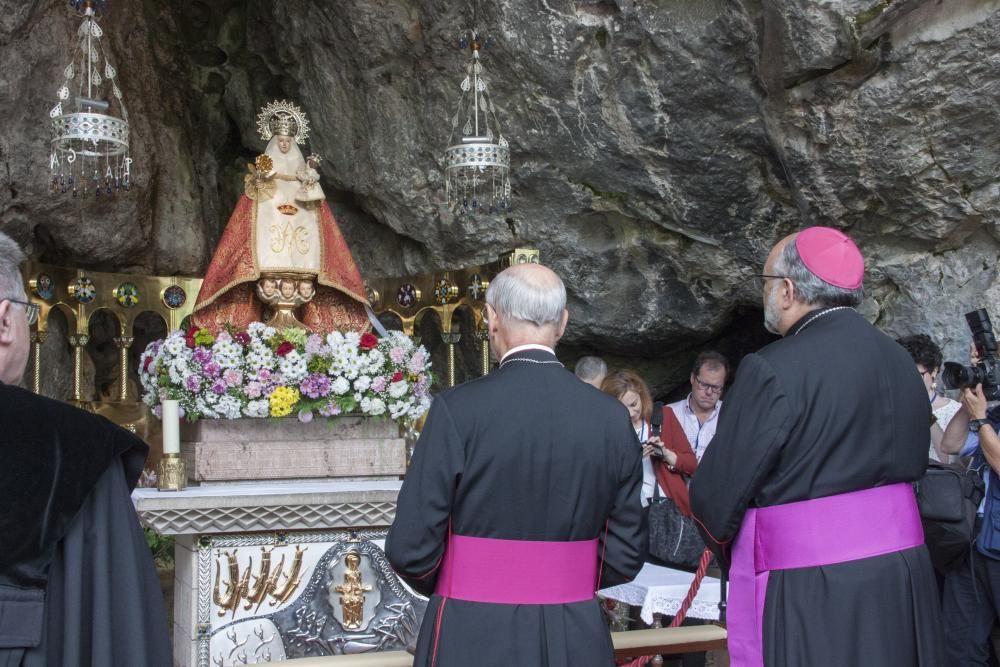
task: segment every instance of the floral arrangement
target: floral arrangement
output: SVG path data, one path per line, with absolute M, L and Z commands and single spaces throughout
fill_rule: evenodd
M 182 416 L 191 422 L 201 418 L 282 417 L 296 413 L 300 421 L 310 422 L 316 414 L 327 417 L 350 413 L 383 416 L 399 421 L 418 419 L 429 408 L 432 379 L 428 352 L 403 333 L 394 331 L 381 338 L 369 333 L 332 333 L 322 336 L 295 329 L 281 331 L 256 321 L 244 331 L 223 331 L 214 336 L 209 330 L 197 327 L 171 333 L 167 338 L 150 343 L 140 358 L 140 374 L 144 401 L 159 418 L 162 399 L 178 399 Z

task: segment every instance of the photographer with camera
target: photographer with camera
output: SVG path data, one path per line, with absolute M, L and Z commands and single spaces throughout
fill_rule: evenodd
M 981 310 L 966 315 L 974 335 L 969 368 L 948 361 L 941 378 L 947 388 L 961 388 L 961 408 L 948 425 L 941 443 L 941 452 L 972 457 L 972 466 L 980 470 L 986 482 L 986 495 L 979 507 L 974 546 L 961 564 L 945 573 L 942 598 L 945 645 L 949 665 L 990 665 L 990 633 L 1000 608 L 1000 476 L 1000 406 L 989 408 L 988 401 L 998 398 L 1000 391 L 997 380 L 997 348 L 988 316 Z

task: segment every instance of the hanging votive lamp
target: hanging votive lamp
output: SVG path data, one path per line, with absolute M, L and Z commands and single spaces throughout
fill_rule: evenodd
M 471 215 L 503 214 L 511 210 L 510 151 L 508 142 L 500 131 L 495 108 L 489 93 L 485 72 L 480 57 L 483 44 L 477 31 L 471 30 L 458 42 L 462 49 L 468 48 L 471 54 L 461 86 L 462 93 L 458 109 L 452 120 L 448 147 L 445 152 L 445 172 L 447 204 L 453 213 Z
M 103 32 L 98 23 L 98 14 L 105 15 L 109 3 L 98 0 L 71 0 L 69 4 L 84 19 L 77 32 L 70 62 L 63 70 L 64 81 L 57 91 L 57 102 L 50 112 L 51 124 L 51 149 L 50 156 L 51 190 L 56 193 L 71 193 L 75 197 L 108 197 L 131 188 L 131 165 L 128 115 L 117 79 L 117 71 L 102 40 Z

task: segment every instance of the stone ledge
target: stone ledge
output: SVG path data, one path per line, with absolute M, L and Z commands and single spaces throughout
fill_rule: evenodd
M 362 528 L 390 525 L 394 517 L 397 497 L 401 481 L 371 482 L 354 482 L 332 481 L 282 484 L 252 484 L 194 487 L 178 492 L 161 492 L 154 489 L 136 489 L 131 497 L 143 524 L 162 534 L 235 533 L 269 531 Z

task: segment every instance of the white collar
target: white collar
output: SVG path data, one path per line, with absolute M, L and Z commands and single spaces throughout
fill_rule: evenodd
M 501 363 L 509 356 L 516 353 L 528 350 L 536 350 L 545 351 L 555 355 L 555 353 L 553 349 L 540 344 L 524 344 L 512 348 L 505 353 L 499 362 Z
M 706 422 L 711 421 L 717 416 L 721 407 L 722 401 L 720 397 L 717 401 L 710 416 L 706 420 Z M 684 401 L 684 409 L 690 414 L 697 417 L 697 414 L 690 408 L 690 401 L 692 396 L 691 392 Z

